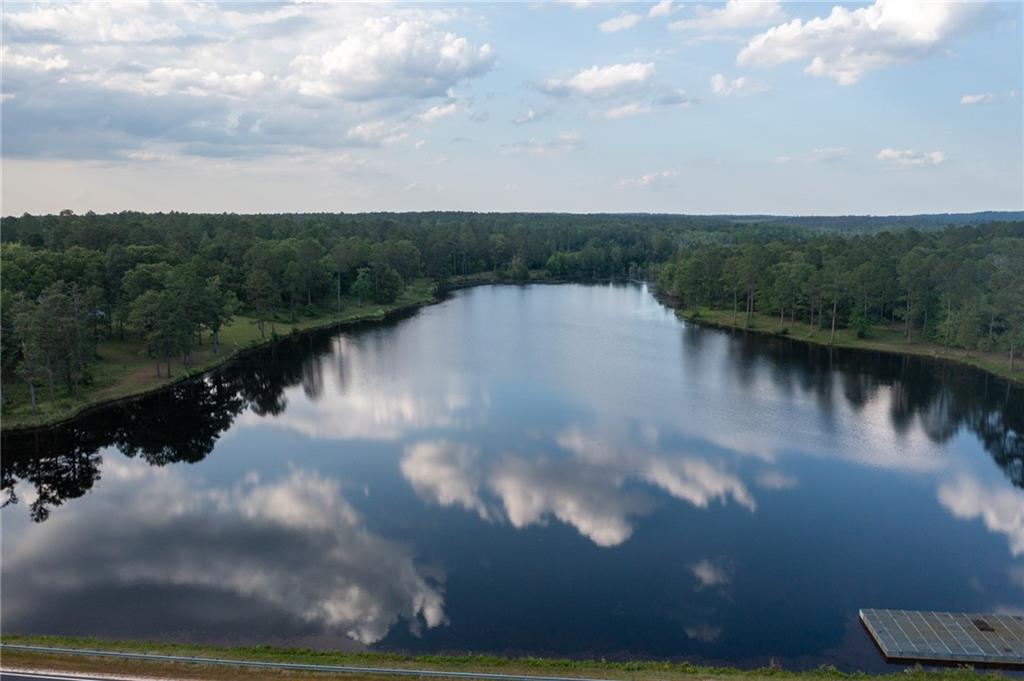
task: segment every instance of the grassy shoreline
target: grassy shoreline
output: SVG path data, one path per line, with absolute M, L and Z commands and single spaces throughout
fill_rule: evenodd
M 746 317 L 741 311 L 733 322 L 733 311 L 711 308 L 683 309 L 670 299 L 658 296 L 662 303 L 675 310 L 678 317 L 686 321 L 715 328 L 736 329 L 791 339 L 824 346 L 919 356 L 966 365 L 1018 384 L 1024 384 L 1024 361 L 1016 360 L 1014 372 L 1010 373 L 1006 354 L 977 351 L 968 353 L 962 349 L 948 348 L 933 342 L 906 341 L 902 326 L 871 326 L 865 338 L 857 338 L 853 329 L 837 329 L 833 342 L 829 342 L 830 332 L 828 328 L 817 329 L 802 321 L 791 322 L 787 318 L 782 324 L 777 316 L 758 313 L 752 314 L 750 326 L 746 326 Z
M 208 343 L 195 350 L 193 366 L 185 368 L 176 359 L 174 377 L 155 377 L 153 361 L 144 355 L 142 342 L 134 340 L 108 340 L 100 343 L 97 352 L 101 359 L 94 366 L 94 382 L 78 396 L 60 395 L 53 405 L 40 396 L 39 415 L 32 414 L 27 402 L 27 391 L 17 384 L 4 387 L 5 399 L 0 417 L 0 430 L 9 430 L 55 426 L 89 411 L 146 395 L 194 378 L 229 363 L 246 353 L 273 343 L 286 336 L 386 319 L 395 314 L 438 302 L 446 291 L 488 284 L 568 283 L 564 280 L 548 278 L 541 272 L 531 272 L 531 279 L 522 282 L 512 281 L 487 273 L 452 277 L 440 291 L 430 280 L 417 280 L 392 304 L 362 304 L 346 298 L 342 313 L 306 316 L 277 322 L 278 335 L 259 338 L 255 319 L 238 315 L 222 332 L 222 351 L 214 355 Z M 833 346 L 837 347 L 921 356 L 968 365 L 1019 384 L 1024 384 L 1024 359 L 1018 362 L 1014 372 L 1009 371 L 1006 359 L 1001 353 L 966 352 L 927 342 L 907 342 L 900 327 L 871 327 L 866 338 L 857 338 L 852 329 L 837 329 Z M 814 329 L 804 321 L 781 323 L 772 315 L 754 314 L 748 327 L 741 313 L 733 323 L 733 311 L 705 308 L 683 310 L 670 297 L 658 296 L 660 302 L 673 309 L 681 319 L 710 327 L 739 329 L 829 346 L 829 329 Z
M 294 320 L 278 318 L 275 322 L 276 334 L 264 337 L 260 337 L 255 319 L 240 314 L 221 331 L 221 351 L 215 355 L 209 342 L 194 350 L 192 367 L 182 367 L 180 357 L 172 360 L 173 376 L 156 377 L 153 360 L 145 355 L 143 343 L 137 340 L 104 340 L 96 347 L 99 359 L 93 367 L 93 382 L 78 395 L 59 394 L 54 403 L 48 402 L 44 390 L 39 398 L 39 414 L 32 414 L 28 401 L 27 389 L 20 385 L 5 386 L 5 400 L 0 418 L 0 429 L 9 430 L 54 426 L 77 417 L 86 412 L 162 390 L 228 364 L 249 352 L 271 344 L 291 335 L 388 319 L 395 314 L 438 302 L 438 291 L 432 281 L 424 279 L 413 283 L 391 304 L 360 303 L 352 299 L 345 299 L 341 313 L 299 316 Z
M 241 647 L 107 640 L 91 638 L 10 635 L 4 634 L 2 643 L 68 648 L 303 664 L 368 666 L 490 673 L 572 676 L 608 679 L 615 681 L 662 681 L 702 679 L 905 679 L 909 677 L 950 681 L 1004 678 L 997 674 L 981 672 L 968 668 L 930 669 L 911 668 L 875 675 L 859 672 L 841 672 L 830 666 L 804 671 L 794 671 L 773 667 L 746 670 L 732 667 L 699 666 L 686 662 L 647 660 L 616 661 L 482 655 L 409 655 L 397 653 L 362 652 L 340 652 L 266 646 Z M 60 663 L 65 669 L 79 668 L 83 671 L 124 671 L 130 669 L 138 673 L 150 672 L 162 665 L 174 669 L 204 669 L 199 665 L 150 661 L 128 662 L 83 656 L 62 656 L 58 654 L 14 651 L 4 651 L 4 665 L 29 666 L 44 669 Z M 214 675 L 203 678 L 235 678 L 238 669 L 211 667 L 207 670 Z M 315 678 L 331 677 L 329 673 L 317 672 Z M 289 678 L 294 678 L 294 672 L 287 672 Z M 273 674 L 260 671 L 260 676 Z M 354 678 L 350 673 L 343 678 Z

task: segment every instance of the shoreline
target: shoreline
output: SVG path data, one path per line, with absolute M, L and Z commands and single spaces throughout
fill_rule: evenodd
M 433 286 L 428 298 L 398 305 L 372 313 L 361 315 L 347 319 L 333 318 L 314 319 L 308 326 L 294 327 L 288 332 L 253 341 L 242 347 L 238 347 L 223 355 L 219 360 L 191 371 L 179 371 L 178 375 L 159 384 L 122 395 L 87 402 L 71 410 L 30 422 L 32 417 L 16 419 L 20 422 L 12 426 L 0 425 L 0 432 L 11 434 L 36 431 L 64 425 L 91 412 L 142 398 L 215 373 L 252 354 L 266 349 L 280 342 L 316 333 L 366 324 L 383 323 L 423 307 L 436 304 L 443 301 L 447 290 Z M 7 416 L 4 421 L 13 417 Z
M 62 636 L 3 635 L 2 642 L 6 644 L 111 652 L 307 665 L 341 666 L 428 670 L 441 676 L 447 671 L 457 675 L 488 674 L 598 678 L 613 681 L 651 681 L 735 679 L 861 679 L 890 678 L 953 679 L 1006 678 L 996 672 L 965 667 L 937 667 L 925 669 L 919 666 L 894 665 L 891 671 L 875 673 L 859 671 L 843 672 L 828 664 L 805 670 L 785 669 L 775 664 L 749 669 L 732 666 L 701 665 L 682 660 L 628 659 L 616 660 L 563 658 L 462 653 L 444 654 L 410 654 L 366 651 L 350 652 L 279 647 L 266 645 L 234 646 L 115 640 Z M 153 660 L 121 660 L 83 654 L 14 650 L 4 651 L 5 664 L 48 670 L 63 666 L 65 670 L 142 673 L 152 671 L 181 669 L 184 663 Z M 185 667 L 191 671 L 205 670 L 205 674 L 189 678 L 238 678 L 240 669 L 190 662 Z M 372 674 L 348 673 L 335 675 L 326 670 L 309 672 L 313 678 L 373 678 Z M 301 672 L 278 672 L 292 678 Z M 276 675 L 268 670 L 261 675 Z
M 677 305 L 677 298 L 654 290 L 653 294 L 658 301 L 674 312 L 680 320 L 704 327 L 730 331 L 740 331 L 815 345 L 849 350 L 919 357 L 943 363 L 968 367 L 1017 386 L 1024 386 L 1024 360 L 1017 359 L 1013 374 L 1009 370 L 1006 357 L 995 358 L 989 353 L 976 352 L 973 356 L 964 354 L 963 350 L 942 347 L 931 343 L 909 344 L 897 344 L 870 335 L 887 332 L 892 336 L 892 330 L 876 326 L 871 327 L 868 337 L 862 339 L 850 338 L 851 329 L 837 329 L 835 342 L 829 342 L 829 329 L 820 329 L 817 334 L 790 333 L 788 320 L 781 328 L 776 317 L 757 313 L 753 317 L 751 326 L 745 326 L 742 312 L 734 324 L 731 319 L 732 311 L 701 307 L 689 311 Z M 797 321 L 795 326 L 801 330 L 808 326 L 805 322 Z M 788 329 L 785 333 L 779 333 L 780 328 Z
M 433 284 L 427 297 L 347 319 L 331 318 L 314 319 L 308 326 L 294 328 L 288 333 L 254 341 L 243 347 L 237 347 L 217 361 L 178 375 L 157 385 L 121 395 L 87 402 L 70 410 L 36 420 L 16 416 L 14 425 L 0 424 L 0 432 L 11 434 L 36 431 L 64 425 L 91 412 L 145 397 L 216 372 L 245 357 L 282 341 L 331 330 L 338 330 L 365 324 L 384 323 L 415 310 L 443 302 L 451 292 L 472 287 L 490 285 L 553 285 L 577 283 L 588 284 L 605 282 L 553 278 L 542 275 L 523 281 L 511 281 L 488 273 L 457 277 L 441 285 Z M 1024 357 L 1020 363 L 1021 368 L 1010 374 L 1007 367 L 1001 368 L 977 361 L 980 355 L 969 357 L 952 350 L 936 353 L 936 346 L 928 344 L 899 346 L 870 338 L 850 340 L 848 328 L 838 332 L 834 343 L 828 343 L 828 330 L 821 330 L 820 335 L 779 333 L 775 318 L 757 314 L 749 328 L 740 320 L 732 324 L 730 311 L 707 308 L 689 312 L 677 305 L 678 301 L 672 296 L 657 291 L 652 285 L 652 294 L 658 302 L 674 312 L 680 320 L 705 327 L 731 331 L 736 330 L 827 347 L 921 357 L 947 363 L 970 367 L 1016 385 L 1024 385 Z

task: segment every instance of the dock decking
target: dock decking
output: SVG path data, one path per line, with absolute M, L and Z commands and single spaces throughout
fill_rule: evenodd
M 891 660 L 1012 666 L 1024 666 L 1024 616 L 875 609 L 861 609 L 859 613 L 861 620 L 887 659 Z

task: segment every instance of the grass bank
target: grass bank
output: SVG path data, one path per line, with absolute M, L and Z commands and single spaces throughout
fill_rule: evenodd
M 599 678 L 617 681 L 682 681 L 726 679 L 797 679 L 806 681 L 832 679 L 919 679 L 923 681 L 973 681 L 1003 678 L 998 674 L 977 672 L 968 668 L 929 670 L 915 668 L 884 675 L 840 672 L 829 666 L 807 671 L 791 671 L 775 667 L 749 670 L 726 667 L 703 667 L 684 662 L 579 660 L 527 657 L 514 658 L 483 655 L 412 655 L 367 652 L 345 653 L 264 646 L 236 647 L 119 641 L 85 638 L 3 635 L 2 642 L 7 643 L 139 653 L 305 664 L 391 667 L 432 670 Z M 29 652 L 3 651 L 4 667 L 142 674 L 149 676 L 162 676 L 211 679 L 233 679 L 247 676 L 241 669 L 151 661 L 127 661 Z M 260 670 L 259 677 L 278 676 L 293 678 L 360 678 L 351 674 L 339 675 L 324 673 L 309 674 Z
M 241 353 L 275 341 L 270 324 L 266 325 L 266 337 L 261 337 L 255 319 L 240 314 L 221 330 L 221 351 L 215 354 L 207 338 L 194 350 L 192 367 L 183 367 L 180 357 L 171 360 L 171 378 L 166 377 L 166 364 L 162 369 L 164 376 L 157 378 L 153 359 L 147 356 L 143 342 L 134 338 L 102 340 L 97 347 L 97 360 L 91 367 L 91 382 L 74 395 L 60 388 L 51 403 L 48 399 L 45 388 L 39 392 L 39 413 L 33 414 L 26 385 L 16 380 L 5 386 L 0 422 L 4 429 L 53 424 L 70 418 L 87 409 L 147 393 L 196 376 L 232 360 Z M 312 314 L 300 314 L 293 320 L 288 313 L 279 314 L 273 324 L 277 337 L 322 328 L 383 319 L 393 312 L 428 304 L 436 300 L 434 283 L 426 279 L 414 281 L 392 304 L 362 303 L 353 298 L 343 298 L 342 311 L 316 311 Z
M 889 326 L 872 326 L 864 338 L 858 338 L 853 329 L 837 329 L 831 346 L 846 348 L 925 356 L 937 359 L 965 364 L 981 369 L 999 377 L 1024 384 L 1024 361 L 1017 360 L 1014 372 L 1010 372 L 1006 354 L 948 348 L 934 342 L 913 340 L 908 342 L 904 334 L 902 325 Z M 754 314 L 748 327 L 744 313 L 738 314 L 734 323 L 732 311 L 701 307 L 696 309 L 684 309 L 674 306 L 678 316 L 688 321 L 715 327 L 744 329 L 759 333 L 780 336 L 822 345 L 830 345 L 830 330 L 826 328 L 818 329 L 805 322 L 786 320 L 782 322 L 774 315 Z

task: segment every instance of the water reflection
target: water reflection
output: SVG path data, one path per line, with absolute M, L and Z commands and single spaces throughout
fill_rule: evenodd
M 985 486 L 969 476 L 961 474 L 952 481 L 942 483 L 938 490 L 938 500 L 957 518 L 968 520 L 980 518 L 989 531 L 1005 535 L 1012 555 L 1017 556 L 1024 555 L 1024 492 L 1018 489 L 1005 489 L 998 486 Z
M 713 661 L 764 663 L 773 655 L 817 665 L 861 649 L 846 616 L 863 605 L 963 609 L 1010 607 L 1020 599 L 1024 530 L 1024 391 L 973 370 L 918 358 L 835 350 L 773 338 L 687 326 L 635 288 L 501 287 L 470 290 L 395 326 L 286 339 L 197 382 L 92 413 L 60 428 L 3 433 L 4 547 L 4 623 L 22 631 L 171 637 L 336 645 L 341 637 L 382 648 L 566 654 L 682 655 Z M 933 568 L 926 578 L 907 566 L 923 559 Z M 787 624 L 771 624 L 751 613 L 779 613 Z
M 98 451 L 109 446 L 155 465 L 200 461 L 212 451 L 219 436 L 241 415 L 250 423 L 267 416 L 278 416 L 270 422 L 315 437 L 396 439 L 412 429 L 478 426 L 486 417 L 491 398 L 451 377 L 442 402 L 409 389 L 396 395 L 391 385 L 375 391 L 381 358 L 370 351 L 362 352 L 346 338 L 325 333 L 285 340 L 200 381 L 183 384 L 151 396 L 105 408 L 55 428 L 3 433 L 2 487 L 12 503 L 14 481 L 23 480 L 37 488 L 31 511 L 35 520 L 46 520 L 49 509 L 90 490 L 99 473 Z M 886 421 L 897 435 L 908 436 L 916 422 L 932 444 L 943 444 L 965 428 L 977 437 L 1014 486 L 1024 489 L 1024 390 L 972 369 L 920 358 L 822 348 L 788 340 L 732 332 L 727 345 L 728 361 L 720 363 L 746 388 L 756 391 L 758 382 L 769 379 L 772 389 L 809 394 L 826 413 L 833 409 L 839 383 L 845 402 L 859 414 L 884 404 Z M 752 509 L 754 498 L 735 480 L 723 478 L 700 462 L 649 461 L 643 474 L 651 482 L 698 505 L 706 505 L 708 496 L 727 496 Z M 779 449 L 799 446 L 799 440 L 773 440 L 757 430 L 759 416 L 751 414 L 746 425 L 723 432 L 712 419 L 701 437 L 726 449 L 774 460 Z M 928 468 L 938 464 L 931 455 L 915 461 L 912 447 L 905 440 L 901 446 L 856 452 L 873 465 Z M 711 361 L 701 353 L 713 352 L 702 339 L 718 332 L 685 326 L 685 348 L 699 366 Z M 534 475 L 515 462 L 509 462 L 507 488 L 514 494 L 515 478 Z M 289 408 L 287 391 L 296 385 L 310 398 Z M 562 444 L 580 453 L 584 447 L 567 439 Z M 621 452 L 606 452 L 618 466 Z M 524 509 L 524 522 L 538 512 Z M 595 447 L 585 455 L 594 464 Z M 785 422 L 772 413 L 762 418 Z M 547 510 L 553 504 L 537 500 Z M 877 399 L 883 390 L 890 399 Z
M 34 613 L 49 606 L 43 599 L 115 587 L 129 591 L 137 587 L 164 591 L 162 598 L 175 599 L 174 592 L 213 592 L 232 603 L 256 602 L 266 610 L 262 616 L 286 628 L 312 624 L 329 631 L 336 631 L 367 645 L 382 639 L 401 617 L 414 628 L 441 626 L 446 621 L 439 575 L 425 576 L 413 562 L 408 548 L 377 536 L 368 530 L 363 519 L 343 496 L 337 481 L 297 468 L 282 479 L 264 483 L 253 473 L 232 489 L 188 485 L 177 471 L 151 467 L 136 461 L 111 460 L 105 467 L 105 494 L 75 514 L 61 514 L 5 551 L 4 616 L 31 626 Z M 105 606 L 103 614 L 111 622 L 131 618 L 132 604 L 121 599 Z M 111 522 L 123 508 L 131 508 L 131 522 Z M 120 546 L 132 546 L 131 552 L 117 551 Z M 90 615 L 70 614 L 73 619 Z

